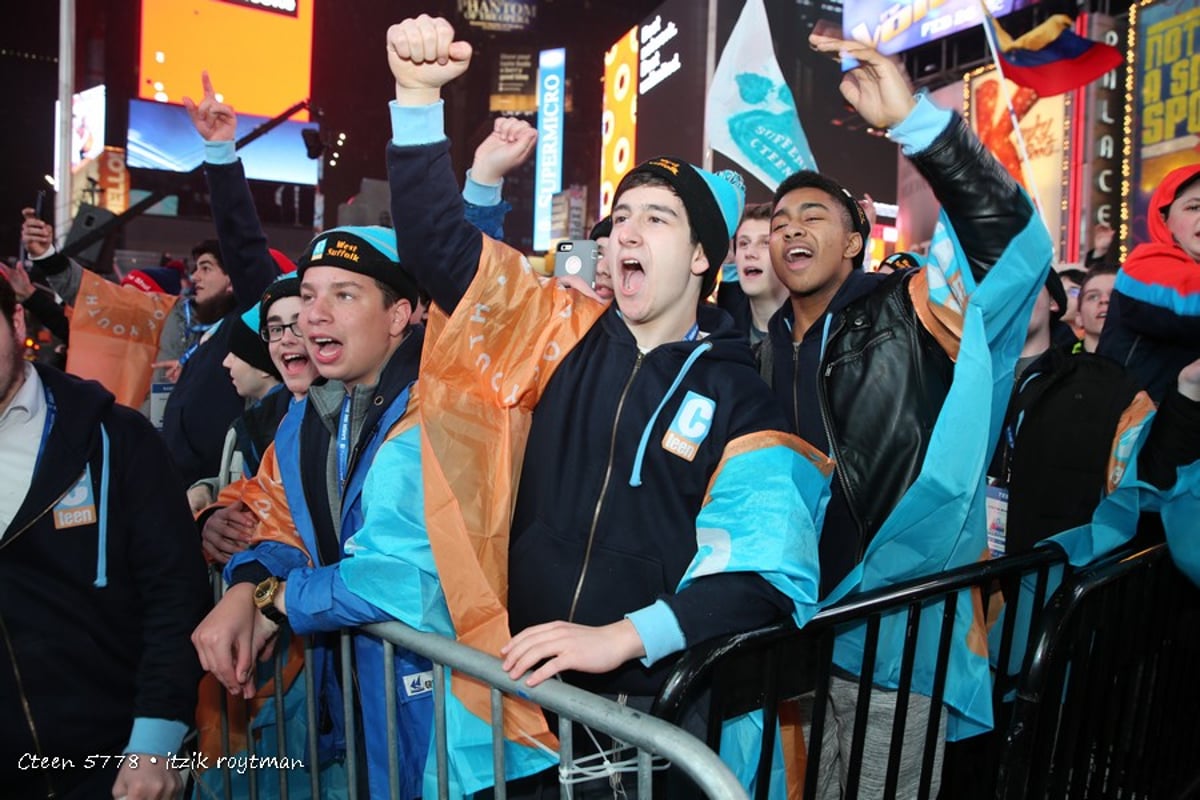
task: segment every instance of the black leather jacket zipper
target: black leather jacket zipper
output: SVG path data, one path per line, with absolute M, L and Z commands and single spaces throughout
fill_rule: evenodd
M 840 468 L 841 459 L 829 414 L 825 383 L 837 361 L 818 367 L 817 388 L 819 411 L 829 449 L 829 454 L 835 463 L 835 472 L 844 492 L 851 517 L 857 529 L 856 563 L 861 562 L 865 546 L 864 526 L 855 507 L 854 498 L 844 470 Z M 835 326 L 831 331 L 825 343 L 826 349 L 845 326 L 844 316 L 839 314 Z M 795 375 L 792 382 L 796 383 Z

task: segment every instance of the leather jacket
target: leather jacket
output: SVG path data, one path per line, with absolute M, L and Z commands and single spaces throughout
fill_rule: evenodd
M 935 423 L 949 389 L 953 373 L 952 357 L 922 322 L 913 299 L 926 291 L 913 283 L 920 271 L 912 270 L 887 276 L 853 273 L 830 303 L 828 325 L 815 324 L 801 344 L 791 342 L 791 305 L 786 303 L 772 321 L 770 335 L 772 365 L 765 371 L 796 432 L 823 448 L 836 462 L 837 478 L 821 541 L 822 595 L 835 586 L 862 556 L 871 539 L 919 473 Z M 1010 241 L 1028 225 L 1035 210 L 1016 182 L 983 147 L 957 113 L 928 148 L 910 157 L 944 207 L 977 281 L 1000 259 Z M 806 369 L 815 375 L 815 408 L 805 387 Z M 818 347 L 803 347 L 815 337 Z

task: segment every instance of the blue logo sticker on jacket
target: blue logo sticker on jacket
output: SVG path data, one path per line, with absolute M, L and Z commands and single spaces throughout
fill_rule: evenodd
M 53 517 L 55 528 L 61 530 L 90 524 L 94 524 L 98 521 L 89 464 L 85 469 L 76 483 L 61 498 L 53 510 Z
M 686 395 L 676 415 L 662 441 L 662 448 L 690 462 L 694 459 L 701 444 L 710 431 L 715 412 L 715 401 L 702 395 L 689 391 Z
M 433 671 L 424 671 L 422 672 L 414 673 L 403 676 L 403 684 L 406 696 L 410 698 L 426 694 L 432 691 L 433 687 Z

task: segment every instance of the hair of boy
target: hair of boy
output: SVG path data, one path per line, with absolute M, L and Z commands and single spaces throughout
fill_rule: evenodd
M 1070 281 L 1077 285 L 1082 285 L 1087 273 L 1085 270 L 1074 268 L 1063 269 L 1057 270 L 1060 277 L 1064 280 Z
M 734 235 L 733 240 L 735 253 L 737 248 L 737 233 L 746 222 L 751 220 L 766 221 L 770 221 L 772 214 L 772 205 L 769 203 L 755 203 L 746 205 Z
M 17 305 L 16 295 L 9 281 L 0 275 L 0 310 L 7 324 L 12 327 Z
M 589 240 L 598 240 L 599 238 L 610 237 L 613 227 L 611 214 L 597 222 L 592 228 L 588 236 Z
M 214 239 L 207 239 L 194 246 L 191 251 L 193 262 L 197 261 L 203 255 L 211 255 L 215 260 L 219 268 L 224 272 L 223 260 L 218 240 Z
M 817 172 L 809 170 L 801 170 L 786 178 L 777 189 L 771 205 L 773 209 L 778 206 L 781 199 L 792 191 L 805 188 L 815 188 L 827 194 L 839 203 L 843 222 L 847 229 L 860 234 L 862 241 L 862 247 L 852 260 L 854 269 L 860 269 L 864 263 L 866 245 L 870 234 L 870 227 L 864 211 L 852 194 L 839 183 Z
M 1111 276 L 1116 276 L 1118 272 L 1117 267 L 1103 266 L 1097 266 L 1087 272 L 1079 284 L 1079 296 L 1082 298 L 1088 284 L 1097 277 L 1106 275 Z

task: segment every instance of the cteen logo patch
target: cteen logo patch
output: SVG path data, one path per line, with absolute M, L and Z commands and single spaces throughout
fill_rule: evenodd
M 710 431 L 715 411 L 715 401 L 702 395 L 689 391 L 686 395 L 676 415 L 662 441 L 662 447 L 669 452 L 689 462 L 693 461 L 701 444 Z
M 98 521 L 89 464 L 85 469 L 76 483 L 62 497 L 52 511 L 55 528 L 61 530 L 93 524 Z
M 314 247 L 311 258 L 314 260 L 318 259 L 325 254 L 327 239 L 321 239 Z

